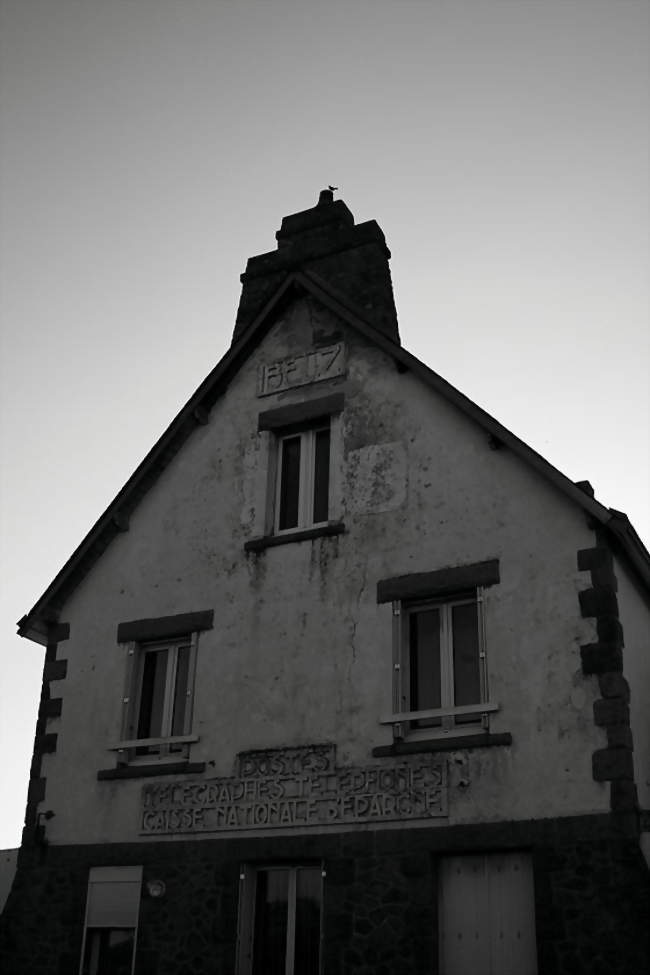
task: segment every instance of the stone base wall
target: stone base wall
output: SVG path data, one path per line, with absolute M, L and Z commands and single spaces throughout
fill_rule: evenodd
M 636 836 L 617 830 L 611 816 L 594 817 L 495 824 L 481 826 L 390 830 L 329 834 L 140 842 L 131 844 L 22 847 L 16 879 L 0 922 L 0 968 L 5 975 L 76 975 L 79 968 L 89 867 L 143 864 L 144 874 L 136 965 L 136 975 L 235 975 L 240 864 L 321 861 L 326 872 L 324 886 L 322 975 L 431 975 L 438 972 L 437 893 L 437 861 L 443 855 L 520 849 L 530 851 L 534 872 L 539 975 L 644 975 L 649 969 L 650 955 L 647 919 L 650 906 L 650 879 Z M 163 879 L 167 891 L 161 899 L 152 899 L 146 893 L 147 879 Z

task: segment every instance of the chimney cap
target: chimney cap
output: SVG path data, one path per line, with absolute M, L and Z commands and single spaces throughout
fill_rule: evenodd
M 329 237 L 335 236 L 346 229 L 353 229 L 355 225 L 354 216 L 342 200 L 334 200 L 333 195 L 335 187 L 329 187 L 320 191 L 318 203 L 309 209 L 285 216 L 282 221 L 280 229 L 276 233 L 276 239 L 281 247 L 307 236 L 320 235 L 325 234 Z
M 372 321 L 378 331 L 399 343 L 398 327 L 388 263 L 390 255 L 382 230 L 374 220 L 356 224 L 353 215 L 342 199 L 332 199 L 337 187 L 329 186 L 320 191 L 318 202 L 309 209 L 285 216 L 276 234 L 277 250 L 250 257 L 240 279 L 243 286 L 232 341 L 239 338 L 282 284 L 286 275 L 299 271 L 312 272 L 349 299 L 359 310 L 360 316 Z

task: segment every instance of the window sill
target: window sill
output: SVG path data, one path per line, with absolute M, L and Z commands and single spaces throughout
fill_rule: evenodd
M 457 716 L 474 716 L 478 717 L 499 711 L 499 704 L 485 701 L 475 704 L 452 707 L 438 708 L 396 713 L 381 719 L 380 723 L 384 725 L 393 725 L 411 721 L 435 719 L 453 718 Z
M 245 552 L 259 552 L 268 548 L 322 537 L 339 535 L 345 533 L 345 525 L 341 522 L 334 522 L 312 528 L 290 532 L 286 532 L 282 534 L 265 536 L 251 539 L 244 543 Z
M 139 747 L 167 746 L 189 744 L 199 742 L 199 735 L 187 735 L 181 735 L 153 738 L 145 738 L 122 741 L 113 746 L 109 746 L 109 750 L 121 752 Z
M 379 746 L 372 749 L 372 757 L 387 757 L 408 754 L 445 751 L 481 747 L 508 746 L 512 744 L 512 735 L 508 733 L 494 733 L 485 732 L 469 735 L 448 737 L 425 740 L 401 741 L 385 746 Z
M 200 773 L 205 771 L 205 762 L 197 762 L 182 761 L 176 762 L 121 766 L 114 768 L 97 770 L 97 780 L 131 779 L 175 774 Z

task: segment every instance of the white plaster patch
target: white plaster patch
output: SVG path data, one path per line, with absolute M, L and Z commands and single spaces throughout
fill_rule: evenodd
M 366 446 L 350 452 L 348 456 L 349 510 L 354 513 L 364 514 L 386 512 L 400 507 L 406 501 L 407 474 L 406 452 L 402 443 L 395 442 Z

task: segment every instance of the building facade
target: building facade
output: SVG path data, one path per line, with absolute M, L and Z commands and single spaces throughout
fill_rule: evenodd
M 231 348 L 199 388 L 19 627 L 22 635 L 47 646 L 24 833 L 15 881 L 2 918 L 1 956 L 6 975 L 482 975 L 642 975 L 648 967 L 648 836 L 650 732 L 650 558 L 624 515 L 598 504 L 587 482 L 575 485 L 400 345 L 384 234 L 374 221 L 356 224 L 346 205 L 324 190 L 316 207 L 283 218 L 276 251 L 249 259 Z

